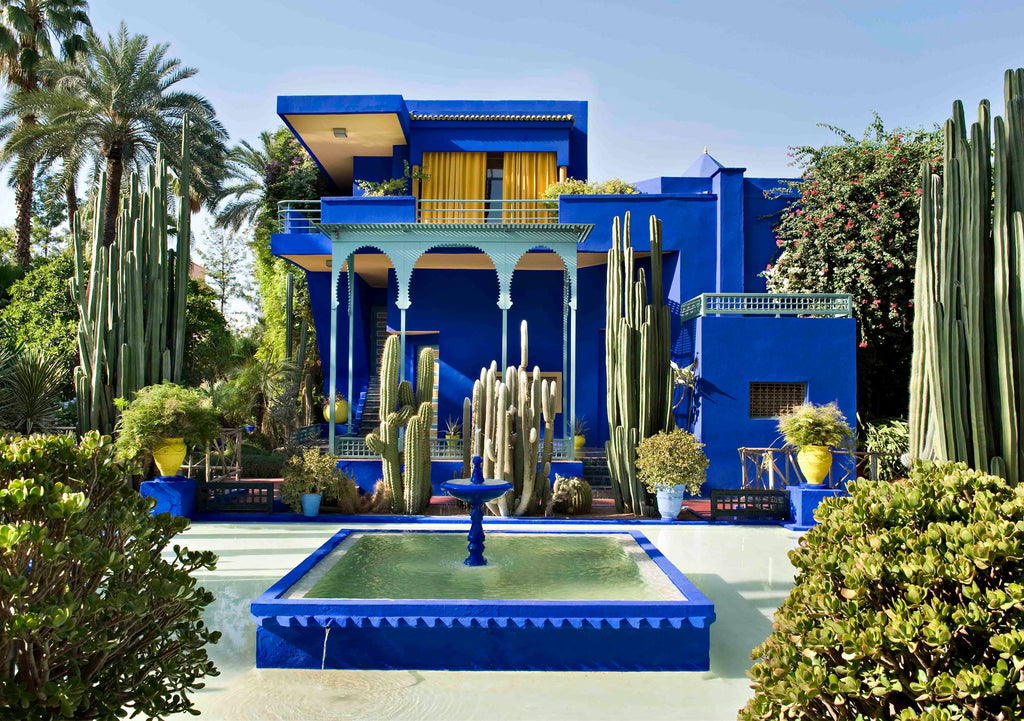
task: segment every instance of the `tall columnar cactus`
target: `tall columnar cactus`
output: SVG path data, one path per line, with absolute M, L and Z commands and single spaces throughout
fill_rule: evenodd
M 623 512 L 627 508 L 636 516 L 647 516 L 650 505 L 648 493 L 637 477 L 635 467 L 636 447 L 641 440 L 675 427 L 671 410 L 672 374 L 670 362 L 670 321 L 662 286 L 662 224 L 653 214 L 650 219 L 650 303 L 644 268 L 635 269 L 634 252 L 630 242 L 630 215 L 627 211 L 623 224 L 616 216 L 613 226 L 612 246 L 607 256 L 606 324 L 607 413 L 611 439 L 606 442 L 606 453 L 617 512 Z
M 434 352 L 429 348 L 422 349 L 418 359 L 416 392 L 408 381 L 398 382 L 401 357 L 401 349 L 398 337 L 392 336 L 386 340 L 380 366 L 380 391 L 379 427 L 365 437 L 367 447 L 382 458 L 382 477 L 396 512 L 419 514 L 427 508 L 431 494 L 430 471 L 430 430 L 433 419 L 433 384 Z M 406 426 L 405 441 L 405 477 L 402 476 L 399 443 L 400 429 Z
M 491 509 L 505 516 L 512 515 L 520 516 L 539 511 L 550 492 L 548 481 L 550 475 L 557 393 L 556 385 L 540 378 L 540 370 L 536 367 L 528 373 L 528 324 L 524 320 L 521 325 L 521 362 L 518 368 L 509 365 L 503 376 L 499 375 L 496 360 L 488 368 L 482 369 L 480 377 L 474 384 L 472 401 L 464 400 L 464 415 L 469 410 L 471 417 L 467 425 L 464 421 L 465 444 L 472 444 L 473 455 L 482 455 L 484 477 L 503 479 L 513 484 L 513 490 L 492 504 Z M 544 434 L 541 442 L 541 423 Z
M 184 363 L 185 329 L 185 305 L 190 266 L 190 176 L 189 123 L 186 115 L 182 129 L 181 167 L 178 175 L 177 222 L 168 213 L 171 181 L 161 144 L 157 146 L 156 163 L 148 168 L 145 184 L 134 172 L 129 181 L 129 193 L 121 199 L 114 242 L 108 247 L 102 241 L 106 185 L 104 176 L 100 177 L 91 216 L 92 223 L 91 242 L 82 225 L 86 216 L 81 210 L 71 222 L 76 269 L 71 281 L 71 293 L 79 309 L 78 339 L 81 364 L 74 370 L 80 429 L 110 432 L 116 420 L 115 397 L 131 398 L 139 388 L 166 380 L 181 381 Z M 173 227 L 177 229 L 177 252 L 169 250 L 169 235 Z
M 1024 414 L 1024 124 L 1024 69 L 1006 71 L 1004 89 L 1006 117 L 995 117 L 993 130 L 988 100 L 980 103 L 978 119 L 968 130 L 961 101 L 954 102 L 953 117 L 945 122 L 944 182 L 926 162 L 922 168 L 922 199 L 915 290 L 914 344 L 909 415 L 911 457 L 959 461 L 1019 483 L 1024 465 L 1020 421 Z

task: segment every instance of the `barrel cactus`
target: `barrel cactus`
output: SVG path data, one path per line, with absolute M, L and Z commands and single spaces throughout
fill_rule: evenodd
M 591 510 L 593 503 L 593 491 L 588 482 L 578 477 L 564 477 L 556 475 L 551 496 L 547 504 L 545 515 L 551 516 L 557 513 L 573 516 L 588 514 Z

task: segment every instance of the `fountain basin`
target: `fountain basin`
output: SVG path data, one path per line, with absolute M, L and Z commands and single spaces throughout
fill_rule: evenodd
M 257 625 L 257 667 L 286 668 L 486 670 L 705 670 L 709 669 L 709 628 L 715 617 L 713 604 L 639 531 L 562 532 L 552 531 L 505 531 L 488 535 L 488 567 L 463 567 L 459 550 L 465 541 L 461 531 L 342 530 L 251 604 L 251 617 Z

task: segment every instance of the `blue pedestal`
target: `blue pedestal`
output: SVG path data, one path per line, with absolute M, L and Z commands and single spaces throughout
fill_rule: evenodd
M 783 526 L 788 529 L 799 532 L 807 531 L 817 523 L 813 515 L 815 510 L 825 498 L 835 496 L 846 495 L 845 489 L 837 488 L 829 488 L 802 484 L 798 486 L 791 486 L 787 488 L 790 496 L 790 505 L 792 522 Z
M 145 497 L 150 497 L 156 499 L 156 504 L 152 512 L 156 515 L 162 513 L 170 513 L 176 516 L 192 517 L 194 513 L 196 488 L 196 480 L 181 476 L 156 477 L 149 481 L 142 482 L 140 486 L 140 494 Z

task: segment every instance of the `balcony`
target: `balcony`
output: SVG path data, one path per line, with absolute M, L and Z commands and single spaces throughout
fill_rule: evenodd
M 384 223 L 465 224 L 528 225 L 557 224 L 559 220 L 558 201 L 536 199 L 524 200 L 418 200 L 411 196 L 369 197 L 362 196 L 316 200 L 285 200 L 278 203 L 278 232 L 286 234 L 319 233 L 319 223 Z
M 806 316 L 829 317 L 852 317 L 852 296 L 845 294 L 783 294 L 761 293 L 754 294 L 742 293 L 705 293 L 678 306 L 682 323 L 698 317 L 721 315 L 764 316 Z

